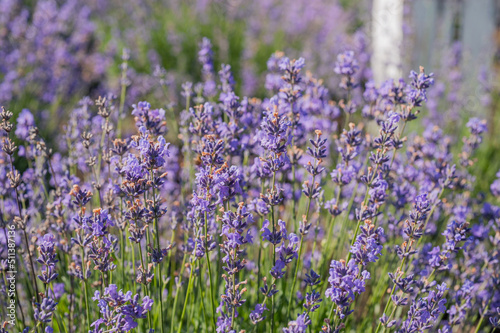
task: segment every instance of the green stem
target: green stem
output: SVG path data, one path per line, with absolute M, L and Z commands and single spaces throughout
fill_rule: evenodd
M 265 295 L 263 302 L 260 304 L 265 305 L 267 302 L 268 297 L 269 299 L 268 295 Z M 269 285 L 273 286 L 275 284 L 276 280 L 277 279 L 273 277 L 272 283 Z M 256 324 L 255 326 L 257 326 Z
M 122 279 L 122 283 L 125 283 L 125 260 L 125 238 L 124 231 L 120 230 L 121 234 L 121 267 Z M 120 207 L 121 205 L 121 199 L 120 201 Z
M 303 236 L 302 234 L 301 238 L 298 256 L 298 260 L 295 268 L 294 277 L 288 303 L 287 318 L 290 318 L 290 314 L 292 301 L 293 296 L 297 278 L 298 272 L 299 271 L 300 261 L 299 261 L 301 257 L 303 246 Z
M 90 323 L 91 319 L 90 315 L 88 299 L 87 282 L 85 278 L 84 281 L 85 301 L 87 320 L 87 327 L 90 332 Z
M 382 315 L 386 313 L 389 308 L 389 307 L 392 302 L 392 296 L 394 295 L 396 288 L 396 284 L 394 284 L 394 285 L 389 296 L 388 302 L 387 303 L 382 314 Z M 398 270 L 404 274 L 403 268 L 407 257 L 404 257 L 402 261 Z M 376 333 L 378 333 L 382 325 L 380 321 L 379 322 L 377 326 Z M 394 309 L 395 311 L 395 307 L 396 307 L 395 305 Z
M 100 186 L 100 177 L 102 166 L 102 158 L 104 145 L 104 141 L 106 136 L 106 128 L 108 127 L 109 119 L 110 118 L 106 118 L 101 137 L 101 141 L 100 142 L 99 147 L 98 164 L 97 162 L 98 168 L 96 174 L 96 181 L 98 186 Z M 102 207 L 102 203 L 101 201 L 101 205 Z
M 189 296 L 191 291 L 192 285 L 192 278 L 194 269 L 195 268 L 191 266 L 190 269 L 190 274 L 189 279 L 188 286 L 182 311 L 178 329 L 176 333 L 180 333 L 182 328 L 183 321 L 185 314 L 187 306 Z M 173 325 L 172 328 L 173 330 Z
M 33 262 L 26 231 L 27 230 L 23 229 L 23 233 L 29 260 L 32 272 L 32 278 L 36 293 L 35 297 L 38 301 L 39 299 L 39 294 L 35 271 Z M 19 192 L 17 187 L 15 187 L 16 198 L 17 206 L 19 214 L 19 218 L 24 221 L 24 217 L 22 213 L 21 205 L 19 196 Z M 11 171 L 13 175 L 15 170 L 13 162 L 13 158 L 12 155 L 8 155 L 10 156 L 10 161 Z
M 208 234 L 208 221 L 207 212 L 205 212 L 204 215 L 204 225 L 205 247 L 205 252 L 207 264 L 207 267 L 209 278 L 210 287 L 209 285 L 210 295 L 210 297 L 212 309 L 212 321 L 214 326 L 214 330 L 216 330 L 216 315 L 215 311 L 216 311 L 214 299 L 213 284 L 213 282 L 211 270 L 211 266 L 207 244 Z
M 171 324 L 171 328 L 170 332 L 172 333 L 174 332 L 174 328 L 176 311 L 178 300 L 180 289 L 180 283 L 179 286 L 177 288 L 176 294 L 174 298 L 174 302 L 172 312 Z M 181 271 L 179 277 L 181 280 L 183 273 L 182 269 L 184 268 L 186 259 L 186 255 L 184 253 L 183 257 Z M 188 285 L 189 287 L 189 283 L 188 281 Z
M 91 319 L 90 315 L 88 299 L 87 282 L 85 268 L 85 252 L 83 247 L 81 247 L 82 263 L 82 269 L 84 285 L 85 299 L 86 315 L 87 327 L 90 332 L 90 325 Z
M 141 266 L 144 273 L 146 272 L 146 268 L 144 264 L 142 247 L 140 243 L 138 243 L 139 251 L 140 252 Z M 148 319 L 148 324 L 150 329 L 155 327 L 152 326 L 151 311 L 148 311 L 147 317 Z M 146 283 L 144 286 L 145 293 L 149 298 L 149 287 Z
M 273 294 L 271 298 L 271 331 L 274 332 L 274 311 L 275 295 Z M 271 205 L 272 225 L 273 230 L 273 234 L 275 234 L 275 222 L 274 205 Z M 276 246 L 273 241 L 273 268 L 276 264 Z M 275 189 L 276 171 L 273 172 L 272 188 L 272 192 L 273 194 Z
M 204 289 L 200 287 L 199 289 L 200 295 L 201 296 L 200 301 L 202 309 L 203 316 L 205 324 L 205 328 L 208 332 L 209 328 L 208 317 L 207 318 L 205 307 L 205 296 Z M 202 274 L 199 274 L 199 283 L 201 287 L 203 284 L 203 278 Z M 198 266 L 199 272 L 202 272 L 202 268 L 199 260 L 198 262 Z
M 296 184 L 296 172 L 295 163 L 296 165 L 295 157 L 291 160 L 293 161 L 292 166 L 292 202 L 293 200 L 292 214 L 294 226 L 296 229 L 297 225 L 297 204 L 295 196 Z M 290 116 L 292 124 L 291 130 L 292 140 L 291 138 L 292 156 L 294 157 L 294 147 L 295 139 L 294 135 L 295 125 L 295 117 L 293 112 L 294 106 L 294 105 L 293 101 L 290 105 Z M 291 91 L 293 91 L 294 87 L 294 80 L 292 80 L 291 85 Z
M 428 224 L 436 208 L 437 207 L 444 192 L 445 186 L 443 185 L 439 194 L 436 200 L 436 202 L 433 206 L 426 220 L 423 229 L 424 234 L 425 232 Z M 423 238 L 421 236 L 417 243 L 416 247 L 418 248 Z
M 158 281 L 160 305 L 160 322 L 161 332 L 164 333 L 164 327 L 165 321 L 164 323 L 163 304 L 163 288 L 161 272 L 162 262 L 161 260 L 158 264 L 158 277 L 157 281 Z M 160 239 L 159 226 L 158 221 L 158 217 L 155 215 L 154 222 L 156 233 L 156 237 L 157 249 L 161 254 Z M 156 209 L 156 189 L 153 184 L 152 190 L 153 200 L 153 204 Z M 154 181 L 154 175 L 151 169 L 151 180 Z
M 290 318 L 290 314 L 293 296 L 297 278 L 300 266 L 304 235 L 302 233 L 301 238 L 299 250 L 297 261 L 295 268 L 294 277 L 290 294 L 287 313 L 287 318 Z M 305 219 L 304 223 L 307 223 L 312 199 L 312 198 L 311 194 L 308 199 L 308 203 L 306 209 Z M 314 189 L 315 175 L 313 175 L 312 181 L 311 188 Z M 317 167 L 319 163 L 317 159 L 316 162 L 316 167 Z M 311 258 L 311 262 L 312 264 L 312 260 Z M 314 250 L 313 253 L 314 255 Z
M 404 132 L 407 123 L 406 119 L 403 124 L 402 128 L 397 139 L 400 140 Z M 394 150 L 393 156 L 392 156 L 389 169 L 390 171 L 392 168 L 393 162 L 394 162 L 397 150 Z
M 121 120 L 124 109 L 126 95 L 126 91 L 127 85 L 126 86 L 127 74 L 127 70 L 128 64 L 126 60 L 125 59 L 122 66 L 121 81 L 121 87 L 120 100 L 118 117 L 117 130 L 117 137 L 121 139 L 122 128 L 121 124 Z
M 234 306 L 232 307 L 231 322 L 231 328 L 236 331 L 234 323 L 235 314 L 236 306 Z M 237 294 L 236 293 L 235 277 L 235 273 L 233 273 L 232 276 L 232 281 L 233 295 Z M 234 257 L 233 259 L 233 265 L 234 263 Z M 238 248 L 237 251 L 239 250 Z
M 135 249 L 131 240 L 129 238 L 130 247 L 132 254 L 132 263 L 134 276 L 133 281 L 134 286 L 134 290 L 137 291 L 137 284 L 136 279 L 137 275 L 135 257 Z M 128 230 L 127 233 L 128 235 Z
M 323 259 L 325 256 L 329 256 L 330 250 L 330 246 L 331 238 L 333 230 L 333 226 L 335 222 L 336 218 L 336 216 L 332 215 L 329 222 L 328 227 L 328 232 L 326 240 L 326 253 L 322 256 L 321 257 L 319 265 L 320 271 L 320 273 L 323 269 L 324 262 Z M 336 205 L 340 204 L 339 203 L 342 188 L 340 184 L 336 198 Z
M 167 291 L 168 289 L 168 294 L 166 302 L 167 308 L 168 310 L 170 302 L 171 298 L 170 295 L 172 295 L 172 284 L 174 280 L 175 279 L 170 279 L 168 282 Z M 169 251 L 168 256 L 168 261 L 167 259 L 168 264 L 167 275 L 169 277 L 172 270 L 173 263 L 172 265 L 172 253 L 174 249 L 173 248 Z M 173 246 L 175 239 L 175 229 L 173 229 L 172 232 L 170 243 Z M 174 260 L 175 262 L 175 257 Z M 174 269 L 175 271 L 175 266 Z

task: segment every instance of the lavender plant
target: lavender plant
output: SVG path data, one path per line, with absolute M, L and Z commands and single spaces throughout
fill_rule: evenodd
M 500 180 L 493 180 L 488 194 L 475 192 L 477 152 L 486 139 L 487 123 L 473 116 L 466 124 L 467 132 L 461 141 L 436 125 L 422 131 L 415 124 L 428 117 L 426 105 L 437 78 L 421 69 L 400 80 L 388 80 L 378 85 L 363 76 L 363 52 L 342 51 L 324 75 L 334 75 L 338 87 L 331 90 L 309 71 L 305 59 L 292 60 L 279 51 L 270 56 L 264 87 L 267 97 L 239 96 L 237 79 L 229 64 L 215 65 L 212 41 L 206 38 L 199 44 L 200 82 L 183 84 L 183 102 L 171 107 L 137 100 L 130 108 L 126 101 L 132 94 L 127 83 L 128 54 L 123 57 L 120 99 L 109 93 L 94 100 L 84 97 L 49 141 L 37 126 L 38 119 L 26 108 L 16 118 L 6 108 L 1 110 L 0 195 L 0 258 L 3 325 L 0 332 L 252 332 L 425 332 L 489 331 L 498 327 L 499 306 Z

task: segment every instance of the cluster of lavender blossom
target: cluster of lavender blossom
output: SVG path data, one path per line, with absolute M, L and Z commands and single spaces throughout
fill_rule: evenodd
M 353 17 L 361 5 L 343 6 L 340 0 L 297 1 L 292 7 L 277 0 L 260 0 L 252 5 L 243 2 L 223 3 L 217 0 L 174 0 L 170 1 L 110 0 L 74 0 L 62 2 L 51 0 L 30 2 L 0 0 L 0 23 L 4 28 L 0 34 L 0 54 L 3 60 L 0 66 L 0 104 L 5 106 L 18 105 L 31 108 L 34 115 L 41 118 L 38 124 L 49 133 L 53 130 L 51 116 L 65 117 L 67 110 L 63 105 L 77 102 L 77 96 L 105 94 L 109 90 L 119 89 L 121 84 L 127 86 L 126 102 L 135 103 L 147 96 L 150 102 L 163 103 L 166 94 L 170 102 L 179 102 L 179 84 L 198 75 L 192 68 L 196 56 L 193 50 L 201 37 L 206 35 L 208 26 L 219 33 L 210 36 L 216 49 L 221 49 L 217 60 L 238 62 L 234 69 L 236 77 L 241 78 L 240 88 L 245 94 L 252 95 L 263 90 L 259 82 L 263 73 L 265 58 L 276 48 L 286 48 L 287 52 L 302 55 L 310 59 L 309 68 L 325 73 L 328 84 L 336 84 L 336 78 L 329 69 L 331 58 L 347 48 L 359 50 L 361 69 L 358 76 L 369 76 L 368 62 L 370 58 L 366 32 Z M 122 67 L 122 73 L 117 69 L 123 49 L 131 61 Z M 287 45 L 275 45 L 282 33 L 287 35 Z M 226 49 L 227 41 L 244 40 L 244 43 L 231 43 L 230 49 Z M 265 23 L 260 19 L 264 14 L 273 18 Z
M 1 318 L 6 318 L 0 332 L 171 332 L 314 332 L 331 333 L 351 330 L 371 332 L 489 331 L 500 326 L 500 173 L 487 194 L 474 192 L 476 153 L 487 130 L 486 122 L 472 117 L 467 124 L 468 134 L 461 140 L 455 140 L 437 126 L 429 126 L 421 133 L 412 125 L 426 115 L 426 102 L 435 82 L 433 74 L 412 71 L 407 79 L 390 80 L 377 84 L 358 75 L 362 67 L 354 51 L 341 52 L 331 67 L 339 87 L 333 92 L 324 86 L 323 81 L 304 71 L 308 64 L 302 57 L 294 61 L 278 51 L 269 58 L 265 85 L 268 97 L 262 99 L 238 96 L 231 66 L 223 64 L 217 72 L 211 41 L 205 38 L 200 44 L 201 82 L 182 84 L 183 104 L 176 109 L 164 110 L 142 100 L 133 106 L 128 117 L 123 88 L 119 99 L 110 94 L 95 99 L 83 98 L 51 140 L 44 138 L 31 112 L 25 108 L 16 119 L 5 107 L 1 110 L 0 197 Z M 16 294 L 8 294 L 8 232 L 16 229 Z M 7 304 L 16 304 L 15 319 L 7 320 Z M 166 118 L 172 110 L 175 123 Z
M 0 99 L 1 103 L 9 103 L 20 100 L 25 101 L 30 98 L 35 98 L 38 106 L 48 103 L 56 104 L 67 100 L 76 93 L 88 93 L 90 87 L 98 85 L 104 77 L 109 60 L 105 54 L 97 51 L 96 38 L 96 24 L 91 21 L 92 8 L 77 0 L 72 0 L 59 4 L 55 1 L 49 0 L 38 1 L 31 6 L 24 4 L 20 1 L 2 0 L 0 4 L 1 9 L 0 22 L 2 29 L 0 36 L 0 55 L 3 60 L 0 69 Z

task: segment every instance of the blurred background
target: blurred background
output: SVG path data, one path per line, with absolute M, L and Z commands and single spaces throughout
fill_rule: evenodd
M 197 54 L 203 37 L 211 39 L 217 70 L 222 63 L 231 65 L 236 82 L 236 90 L 240 95 L 266 97 L 265 76 L 269 68 L 268 60 L 275 50 L 283 51 L 290 58 L 305 57 L 306 69 L 325 82 L 333 101 L 340 99 L 335 94 L 340 79 L 332 72 L 337 53 L 353 49 L 360 66 L 359 79 L 363 86 L 372 80 L 376 83 L 408 76 L 410 69 L 418 70 L 421 65 L 435 74 L 436 84 L 429 92 L 429 103 L 420 130 L 437 125 L 459 138 L 468 118 L 475 116 L 488 119 L 490 136 L 480 155 L 485 181 L 478 181 L 478 188 L 487 187 L 500 165 L 499 140 L 495 134 L 498 128 L 500 52 L 500 2 L 496 0 L 260 0 L 251 1 L 235 0 L 65 0 L 0 0 L 0 103 L 16 114 L 26 108 L 35 114 L 37 122 L 50 142 L 50 133 L 59 127 L 84 96 L 95 97 L 110 93 L 120 97 L 121 88 L 126 87 L 125 111 L 140 100 L 147 100 L 153 105 L 173 110 L 182 105 L 181 84 L 187 81 L 197 82 L 202 76 Z

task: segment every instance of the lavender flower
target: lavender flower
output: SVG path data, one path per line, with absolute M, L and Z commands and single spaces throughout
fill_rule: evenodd
M 334 72 L 342 76 L 342 80 L 340 84 L 340 87 L 349 91 L 356 87 L 357 85 L 354 80 L 354 76 L 359 68 L 357 60 L 355 58 L 353 51 L 347 51 L 342 53 L 337 56 L 337 60 L 335 63 Z
M 411 304 L 407 319 L 402 324 L 401 328 L 397 331 L 402 333 L 407 332 L 414 332 L 427 330 L 432 328 L 438 318 L 438 316 L 446 311 L 445 304 L 447 300 L 443 298 L 444 294 L 448 288 L 444 282 L 443 284 L 436 286 L 436 290 L 430 291 L 427 297 L 416 300 Z
M 27 140 L 29 136 L 30 130 L 35 124 L 34 118 L 31 112 L 27 109 L 23 109 L 19 115 L 17 119 L 17 124 L 15 134 L 19 139 L 23 140 Z
M 58 261 L 56 258 L 55 241 L 55 237 L 51 234 L 46 234 L 40 244 L 39 249 L 40 257 L 36 260 L 42 265 L 42 274 L 37 277 L 45 284 L 49 284 L 59 276 L 55 271 L 55 266 Z
M 429 74 L 430 75 L 425 74 L 423 67 L 420 67 L 419 73 L 414 72 L 416 71 L 411 71 L 409 78 L 411 79 L 410 85 L 407 85 L 406 94 L 407 102 L 410 108 L 417 107 L 421 106 L 423 102 L 427 100 L 426 90 L 434 84 L 433 73 Z
M 133 105 L 133 110 L 131 114 L 133 115 L 136 121 L 136 126 L 139 130 L 142 126 L 152 134 L 156 136 L 164 134 L 166 131 L 165 110 L 161 109 L 151 109 L 151 105 L 147 102 L 140 102 L 136 105 Z
M 498 316 L 490 317 L 490 323 L 496 328 L 500 327 L 500 308 L 496 308 L 496 311 L 497 315 Z
M 370 220 L 366 220 L 365 225 L 360 227 L 361 231 L 353 245 L 350 250 L 356 263 L 360 265 L 365 266 L 370 262 L 376 262 L 381 254 L 383 247 L 381 243 L 384 233 L 383 229 L 379 227 L 380 228 L 375 229 L 375 227 Z
M 285 152 L 286 152 L 286 148 L 290 141 L 290 135 L 288 130 L 290 123 L 284 115 L 280 116 L 276 109 L 272 112 L 267 112 L 265 117 L 261 124 L 262 129 L 264 134 L 261 139 L 261 146 L 267 150 L 278 156 Z
M 213 97 L 216 92 L 216 84 L 214 80 L 215 72 L 213 61 L 213 53 L 211 41 L 207 38 L 203 38 L 203 39 L 199 46 L 198 59 L 202 67 L 202 71 L 204 79 L 204 94 L 208 97 Z
M 463 166 L 469 166 L 474 164 L 474 161 L 470 159 L 472 155 L 482 142 L 482 134 L 487 131 L 486 121 L 475 118 L 471 118 L 466 125 L 470 132 L 470 136 L 468 138 L 464 138 L 464 146 L 462 150 L 462 154 L 460 156 L 460 161 Z
M 142 319 L 146 318 L 146 314 L 152 309 L 153 301 L 147 296 L 143 297 L 142 302 L 139 299 L 139 295 L 133 295 L 132 292 L 123 293 L 123 291 L 118 289 L 116 285 L 112 284 L 105 288 L 103 294 L 96 290 L 93 300 L 97 301 L 100 311 L 100 318 L 93 322 L 94 332 L 98 332 L 103 325 L 106 330 L 112 330 L 124 332 L 130 331 L 138 326 L 137 319 Z
M 500 182 L 477 176 L 476 160 L 484 160 L 480 145 L 488 142 L 486 122 L 475 118 L 462 122 L 458 112 L 463 106 L 461 45 L 456 43 L 440 75 L 412 72 L 407 80 L 388 79 L 376 85 L 372 74 L 365 27 L 350 21 L 359 8 L 321 0 L 299 1 L 293 6 L 271 0 L 260 6 L 241 5 L 221 12 L 218 4 L 203 0 L 190 7 L 182 3 L 165 5 L 161 12 L 173 19 L 159 26 L 149 6 L 139 3 L 130 6 L 73 0 L 63 5 L 44 0 L 29 8 L 9 0 L 0 0 L 1 16 L 5 34 L 0 34 L 1 75 L 0 99 L 17 107 L 14 113 L 0 110 L 0 272 L 0 294 L 5 295 L 6 314 L 16 314 L 15 325 L 4 324 L 0 331 L 13 330 L 54 332 L 55 328 L 94 333 L 136 331 L 170 333 L 194 330 L 233 333 L 240 331 L 332 332 L 373 330 L 373 318 L 364 315 L 349 321 L 350 313 L 380 313 L 376 333 L 383 328 L 399 332 L 488 330 L 499 325 L 495 313 L 500 305 L 499 276 Z M 258 64 L 281 32 L 287 36 L 287 52 L 305 56 L 294 61 L 278 50 L 263 64 Z M 207 27 L 222 22 L 231 23 L 214 35 L 213 43 L 205 37 L 197 46 L 198 22 Z M 166 53 L 160 55 L 154 50 L 159 43 L 149 29 L 168 28 Z M 95 100 L 78 96 L 122 88 L 118 96 L 107 94 Z M 100 79 L 122 69 L 118 85 Z M 131 46 L 119 60 L 115 40 Z M 495 90 L 481 75 L 481 88 L 490 96 Z M 108 57 L 120 61 L 114 70 L 106 68 Z M 165 101 L 162 110 L 143 100 Z M 178 19 L 190 28 L 179 34 Z M 383 311 L 373 311 L 372 304 L 386 305 Z M 199 48 L 194 58 L 182 51 Z M 94 38 L 103 28 L 109 38 Z M 70 100 L 80 101 L 65 114 Z M 408 124 L 420 116 L 423 126 Z M 467 133 L 463 139 L 457 137 L 463 126 Z M 277 310 L 285 303 L 289 311 Z M 192 66 L 196 56 L 201 66 Z M 183 68 L 200 72 L 182 73 Z M 12 291 L 14 273 L 17 290 Z M 182 83 L 188 77 L 196 81 Z
M 330 299 L 335 303 L 336 307 L 334 310 L 337 315 L 342 319 L 350 314 L 355 310 L 348 309 L 354 300 L 356 295 L 365 291 L 365 281 L 370 279 L 370 273 L 367 271 L 362 271 L 360 275 L 360 270 L 354 260 L 350 260 L 347 264 L 344 260 L 338 261 L 332 260 L 330 267 L 330 275 L 328 279 L 329 285 L 324 295 Z
M 307 329 L 307 328 L 311 323 L 309 316 L 305 313 L 298 315 L 298 316 L 296 320 L 289 322 L 287 327 L 282 330 L 283 333 L 305 333 Z
M 35 303 L 34 316 L 34 318 L 37 323 L 37 324 L 42 323 L 50 323 L 52 320 L 53 315 L 55 310 L 58 303 L 56 302 L 52 299 L 48 297 L 44 297 L 41 302 L 42 303 Z
M 500 197 L 500 170 L 496 175 L 497 179 L 490 185 L 490 190 L 493 195 L 497 197 Z
M 245 260 L 240 258 L 243 254 L 242 245 L 253 242 L 249 233 L 243 235 L 244 231 L 252 221 L 252 215 L 248 213 L 243 203 L 239 203 L 236 213 L 229 211 L 225 212 L 222 218 L 222 235 L 226 236 L 222 245 L 221 243 L 221 250 L 225 255 L 222 259 L 224 264 L 223 268 L 229 276 L 223 275 L 225 283 L 225 293 L 221 296 L 225 311 L 219 310 L 218 322 L 225 323 L 226 313 L 230 314 L 230 320 L 228 315 L 229 325 L 225 325 L 226 329 L 220 331 L 232 331 L 234 324 L 234 318 L 238 316 L 237 309 L 243 305 L 246 300 L 241 297 L 246 288 L 241 288 L 248 282 L 244 281 L 238 282 L 236 276 L 245 266 Z M 256 312 L 254 320 L 255 322 L 259 316 Z

